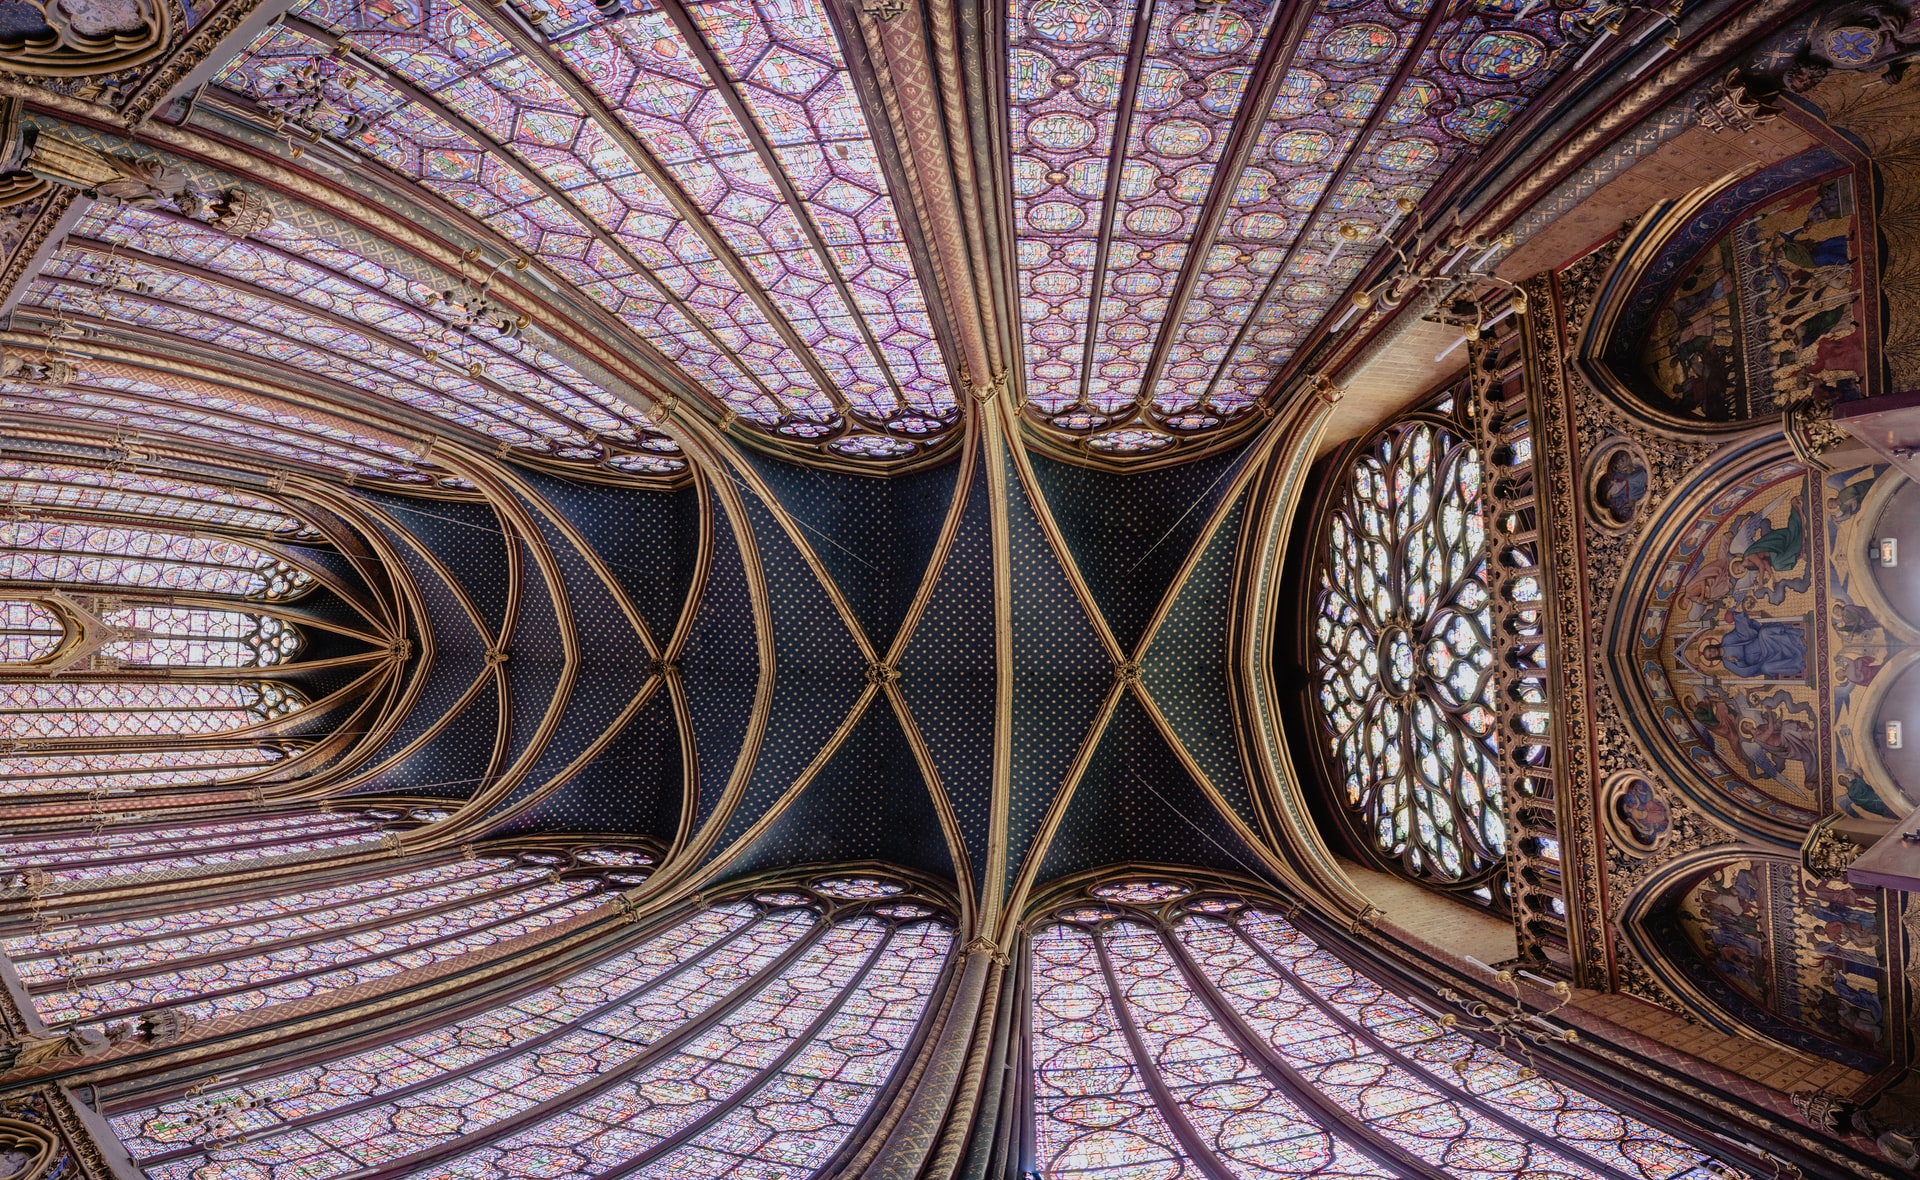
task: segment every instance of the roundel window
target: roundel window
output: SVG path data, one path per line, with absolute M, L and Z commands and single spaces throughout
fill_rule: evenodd
M 1352 833 L 1379 861 L 1433 885 L 1473 888 L 1492 876 L 1506 847 L 1496 755 L 1491 605 L 1486 576 L 1486 530 L 1481 502 L 1482 460 L 1451 397 L 1393 424 L 1348 454 L 1332 481 L 1311 575 L 1312 610 L 1309 658 L 1323 761 Z

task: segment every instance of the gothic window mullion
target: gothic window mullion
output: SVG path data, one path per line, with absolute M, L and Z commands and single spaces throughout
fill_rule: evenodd
M 1188 1118 L 1175 1098 L 1152 1055 L 1148 1051 L 1112 965 L 1106 942 L 1107 925 L 1089 934 L 1105 985 L 1109 1004 L 1144 1081 L 1160 1110 L 1163 1118 L 1187 1155 L 1211 1180 L 1237 1180 L 1232 1172 L 1218 1159 Z
M 1438 1092 L 1470 1106 L 1478 1113 L 1526 1141 L 1540 1144 L 1541 1134 L 1481 1099 L 1469 1089 L 1453 1087 L 1417 1059 L 1405 1054 L 1382 1039 L 1362 1022 L 1353 1019 L 1277 959 L 1243 929 L 1241 916 L 1227 922 L 1239 940 L 1324 1015 L 1374 1050 L 1403 1068 L 1432 1082 Z M 1574 1157 L 1581 1165 L 1592 1169 L 1608 1180 L 1646 1180 L 1625 1173 L 1568 1145 L 1557 1143 L 1551 1149 L 1557 1154 Z M 1360 972 L 1354 972 L 1357 978 L 1366 979 Z
M 1247 1056 L 1276 1087 L 1331 1126 L 1338 1127 L 1343 1138 L 1400 1176 L 1447 1180 L 1448 1172 L 1432 1167 L 1383 1138 L 1330 1101 L 1306 1079 L 1274 1053 L 1272 1046 L 1259 1036 L 1194 961 L 1188 949 L 1162 923 L 1155 923 L 1156 933 L 1190 985 L 1205 998 L 1205 1002 Z

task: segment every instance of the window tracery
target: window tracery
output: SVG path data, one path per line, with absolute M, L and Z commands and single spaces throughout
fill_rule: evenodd
M 61 618 L 42 603 L 30 600 L 0 599 L 0 664 L 31 664 L 50 657 L 67 639 L 68 630 Z
M 0 503 L 18 508 L 63 510 L 68 513 L 100 513 L 213 525 L 292 538 L 318 535 L 310 526 L 272 500 L 229 489 L 164 475 L 16 460 L 0 459 Z
M 131 666 L 160 667 L 239 668 L 271 667 L 289 662 L 297 656 L 303 645 L 299 628 L 279 616 L 263 613 L 152 605 L 135 605 L 101 612 L 101 618 L 109 627 L 132 636 L 107 642 L 100 647 L 100 655 Z
M 1739 1174 L 1681 1141 L 1494 1050 L 1384 987 L 1325 950 L 1270 904 L 1164 881 L 1070 899 L 1036 926 L 1031 939 L 1034 1159 L 1026 1166 L 1048 1177 L 1107 1174 L 1201 1177 L 1442 1175 L 1473 1178 L 1550 1176 L 1648 1180 L 1708 1180 Z
M 458 957 L 576 916 L 600 904 L 603 883 L 598 872 L 573 870 L 566 855 L 521 854 L 430 866 L 344 884 L 160 916 L 58 925 L 5 943 L 36 1012 L 47 1026 L 95 1025 L 165 1009 L 203 1020 L 313 995 Z
M 70 520 L 15 520 L 0 520 L 0 581 L 172 590 L 271 601 L 289 601 L 307 592 L 315 584 L 312 574 L 265 550 L 227 538 L 167 531 L 163 529 Z
M 377 1046 L 235 1085 L 210 1082 L 175 1100 L 113 1116 L 113 1128 L 151 1180 L 208 1180 L 240 1170 L 267 1180 L 310 1180 L 371 1167 L 414 1175 L 553 1178 L 598 1175 L 807 1177 L 833 1157 L 896 1078 L 953 952 L 953 928 L 908 888 L 841 900 L 807 888 L 770 889 L 718 902 L 542 989 Z
M 1487 584 L 1487 532 L 1482 502 L 1483 460 L 1474 441 L 1469 401 L 1451 396 L 1382 430 L 1340 463 L 1310 577 L 1313 616 L 1309 655 L 1328 777 L 1360 841 L 1378 858 L 1415 877 L 1495 901 L 1491 883 L 1502 863 L 1507 841 L 1497 754 L 1500 741 L 1491 596 Z

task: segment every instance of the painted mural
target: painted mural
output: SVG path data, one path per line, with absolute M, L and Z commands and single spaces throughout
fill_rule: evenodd
M 1770 837 L 1784 841 L 1835 810 L 1860 819 L 1889 821 L 1905 815 L 1914 803 L 1880 758 L 1881 726 L 1876 717 L 1886 668 L 1912 657 L 1911 629 L 1896 621 L 1868 568 L 1867 549 L 1885 501 L 1903 477 L 1877 466 L 1813 473 L 1794 458 L 1749 459 L 1740 475 L 1704 479 L 1691 508 L 1671 513 L 1651 560 L 1641 562 L 1636 576 L 1652 580 L 1640 596 L 1632 659 L 1650 711 L 1645 730 L 1677 746 L 1681 761 L 1704 782 L 1708 807 L 1763 817 Z
M 1812 880 L 1792 860 L 1754 859 L 1726 863 L 1703 875 L 1679 900 L 1675 913 L 1679 929 L 1696 956 L 1713 971 L 1704 988 L 1717 1005 L 1780 1040 L 1805 1041 L 1796 1032 L 1812 1034 L 1842 1051 L 1834 1055 L 1868 1065 L 1854 1054 L 1883 1055 L 1888 1047 L 1885 974 L 1882 965 L 1881 917 L 1874 890 L 1856 890 L 1843 883 Z M 1777 1027 L 1775 1017 L 1793 1027 Z
M 1866 343 L 1860 225 L 1853 176 L 1844 173 L 1821 179 L 1773 198 L 1742 216 L 1683 273 L 1649 324 L 1640 360 L 1645 373 L 1672 413 L 1708 421 L 1737 421 L 1773 415 L 1810 394 L 1838 402 L 1864 396 Z

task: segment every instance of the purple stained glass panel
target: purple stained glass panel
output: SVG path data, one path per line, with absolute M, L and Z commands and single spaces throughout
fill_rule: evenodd
M 1520 1063 L 1451 1030 L 1331 956 L 1272 911 L 1212 898 L 1186 906 L 1169 928 L 1147 918 L 1121 918 L 1093 931 L 1070 925 L 1043 926 L 1032 941 L 1036 1163 L 1045 1175 L 1393 1176 L 1418 1169 L 1458 1178 L 1635 1176 L 1643 1180 L 1699 1180 L 1735 1173 L 1669 1135 L 1521 1067 Z
M 290 536 L 308 533 L 310 528 L 275 501 L 233 490 L 181 480 L 169 476 L 17 460 L 0 459 L 0 503 L 28 510 L 60 509 L 159 518 Z
M 306 697 L 290 685 L 263 681 L 224 684 L 203 682 L 97 682 L 66 680 L 0 683 L 0 738 L 15 740 L 80 740 L 218 734 L 278 720 L 306 707 Z
M 210 784 L 272 767 L 288 756 L 283 748 L 263 746 L 239 746 L 108 753 L 0 756 L 0 794 L 13 795 L 75 790 L 97 791 L 105 795 L 130 794 L 138 787 Z

